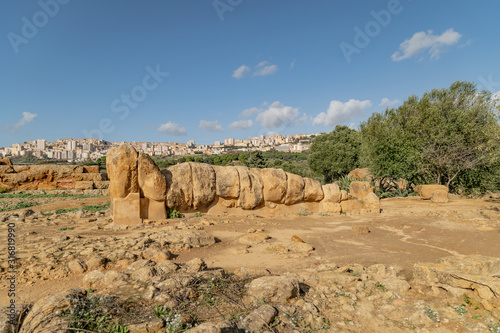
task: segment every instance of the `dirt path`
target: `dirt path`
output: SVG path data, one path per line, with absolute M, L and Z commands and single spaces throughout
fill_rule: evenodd
M 320 216 L 316 215 L 304 216 L 293 215 L 276 218 L 249 218 L 244 215 L 239 215 L 220 217 L 207 215 L 202 217 L 189 216 L 183 219 L 168 220 L 168 225 L 184 224 L 201 227 L 220 241 L 214 245 L 179 252 L 174 261 L 182 263 L 196 257 L 204 259 L 209 267 L 222 267 L 229 270 L 241 267 L 269 269 L 273 273 L 281 273 L 311 267 L 325 263 L 334 263 L 341 265 L 356 263 L 366 266 L 379 263 L 402 267 L 405 275 L 410 276 L 413 265 L 418 262 L 434 262 L 443 257 L 479 254 L 487 256 L 500 257 L 500 199 L 474 200 L 452 200 L 446 204 L 436 204 L 413 197 L 381 200 L 382 213 L 378 215 L 350 216 Z M 24 235 L 35 232 L 39 237 L 52 237 L 63 226 L 70 226 L 72 234 L 79 235 L 84 240 L 93 237 L 118 235 L 124 237 L 135 235 L 146 230 L 154 230 L 156 226 L 145 226 L 128 230 L 101 230 L 94 228 L 90 218 L 71 218 L 63 220 L 54 220 L 51 227 L 21 224 L 18 233 Z M 24 297 L 35 299 L 51 293 L 60 286 L 66 288 L 81 287 L 83 275 L 74 275 L 66 279 L 41 281 L 34 284 L 20 284 L 19 291 Z M 110 199 L 108 197 L 73 200 L 58 200 L 31 208 L 36 211 L 42 211 L 102 204 Z M 288 246 L 294 234 L 316 249 L 309 253 L 279 253 L 269 250 L 278 245 Z M 272 238 L 249 247 L 238 242 L 239 238 L 254 230 L 261 230 Z M 4 305 L 5 298 L 0 296 L 0 306 Z M 110 219 L 108 210 L 106 219 Z

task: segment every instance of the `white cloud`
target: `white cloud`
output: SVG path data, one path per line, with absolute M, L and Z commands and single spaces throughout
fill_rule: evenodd
M 430 55 L 431 59 L 438 59 L 440 53 L 444 51 L 445 47 L 450 46 L 457 43 L 462 36 L 460 33 L 454 31 L 452 27 L 440 35 L 434 35 L 431 29 L 427 33 L 423 31 L 415 33 L 411 38 L 406 40 L 400 44 L 399 50 L 392 55 L 392 61 L 400 61 L 412 57 L 421 51 L 427 50 Z
M 381 103 L 380 102 L 379 106 L 384 106 L 391 107 L 396 105 L 400 103 L 400 101 L 396 99 L 392 100 L 391 100 L 388 98 L 382 98 Z
M 14 133 L 18 132 L 20 127 L 21 127 L 29 123 L 33 122 L 38 115 L 39 114 L 27 112 L 22 112 L 22 118 L 15 124 L 11 126 L 11 132 Z
M 234 129 L 247 129 L 253 126 L 253 121 L 251 120 L 239 120 L 241 121 L 236 121 L 232 122 L 229 126 L 229 128 Z
M 290 64 L 290 69 L 293 69 L 295 65 L 296 60 L 294 59 Z
M 277 128 L 281 126 L 290 126 L 293 122 L 299 115 L 299 110 L 300 109 L 282 105 L 279 101 L 274 101 L 269 107 L 258 114 L 256 120 L 260 122 L 261 126 L 265 128 Z
M 180 127 L 179 124 L 172 122 L 167 122 L 167 123 L 160 125 L 157 131 L 160 133 L 176 136 L 182 136 L 186 135 L 186 131 L 185 127 Z
M 253 76 L 265 76 L 270 75 L 274 73 L 278 70 L 278 67 L 275 65 L 271 65 L 266 61 L 261 61 L 256 67 L 255 65 L 255 70 L 253 74 Z
M 234 77 L 232 78 L 240 79 L 244 76 L 246 72 L 250 72 L 250 68 L 247 66 L 246 65 L 242 65 L 234 71 L 232 75 Z
M 369 100 L 362 101 L 351 99 L 347 102 L 343 103 L 337 100 L 331 101 L 328 110 L 317 115 L 313 120 L 313 125 L 321 125 L 332 126 L 337 124 L 344 123 L 350 120 L 355 117 L 363 115 L 365 109 L 372 105 Z
M 253 71 L 252 76 L 267 76 L 273 74 L 278 70 L 278 66 L 270 64 L 266 61 L 261 61 L 260 63 L 255 66 Z M 248 66 L 244 65 L 242 65 L 233 72 L 232 76 L 237 79 L 241 79 L 248 73 L 252 72 L 252 71 Z
M 242 111 L 240 115 L 244 117 L 251 117 L 252 115 L 263 111 L 262 109 L 255 107 L 247 109 L 246 109 Z
M 303 112 L 303 116 L 300 118 L 295 120 L 294 123 L 295 126 L 306 122 L 307 121 L 309 117 L 304 113 Z
M 199 128 L 209 132 L 218 132 L 223 131 L 223 129 L 221 125 L 219 124 L 218 120 L 213 121 L 209 121 L 201 120 L 199 124 Z

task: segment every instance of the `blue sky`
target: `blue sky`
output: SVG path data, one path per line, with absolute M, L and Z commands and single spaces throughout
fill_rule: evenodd
M 0 147 L 30 140 L 45 139 L 99 137 L 112 141 L 185 142 L 194 138 L 198 144 L 209 144 L 228 137 L 245 138 L 276 132 L 281 134 L 329 132 L 338 124 L 357 126 L 372 114 L 397 105 L 413 94 L 419 95 L 434 88 L 443 88 L 458 80 L 473 81 L 481 88 L 495 92 L 500 90 L 500 71 L 498 65 L 500 50 L 500 2 L 492 0 L 474 2 L 415 0 L 366 1 L 230 0 L 202 1 L 58 0 L 21 1 L 7 0 L 0 4 L 0 28 L 3 32 L 0 47 L 1 98 Z

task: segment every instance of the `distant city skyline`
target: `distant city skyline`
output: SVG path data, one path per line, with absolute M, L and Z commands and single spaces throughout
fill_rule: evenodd
M 263 135 L 330 132 L 338 124 L 356 128 L 374 112 L 382 112 L 388 107 L 396 107 L 412 95 L 420 96 L 431 89 L 448 87 L 457 80 L 475 82 L 479 88 L 493 92 L 500 92 L 500 74 L 498 70 L 500 23 L 497 17 L 500 2 L 491 0 L 478 2 L 389 0 L 339 1 L 319 0 L 314 2 L 281 0 L 195 2 L 154 0 L 143 2 L 128 0 L 88 1 L 39 0 L 0 3 L 3 39 L 0 43 L 1 63 L 2 119 L 0 123 L 0 147 L 9 147 L 14 143 L 41 140 L 54 141 L 64 136 L 78 140 L 91 137 L 110 141 L 187 142 L 192 139 L 201 144 L 210 144 L 230 138 L 241 139 Z
M 139 151 L 158 156 L 172 156 L 215 155 L 236 151 L 251 151 L 256 150 L 265 151 L 274 149 L 289 152 L 302 152 L 309 149 L 312 139 L 320 133 L 304 134 L 283 135 L 277 134 L 268 137 L 264 136 L 242 139 L 227 138 L 222 141 L 217 141 L 210 145 L 196 144 L 195 140 L 190 140 L 186 143 L 176 142 L 158 142 L 136 141 L 127 142 Z M 18 157 L 33 156 L 39 158 L 59 159 L 71 161 L 78 161 L 95 160 L 106 155 L 108 148 L 119 146 L 121 142 L 113 142 L 97 139 L 70 139 L 59 139 L 53 142 L 42 139 L 13 144 L 9 147 L 0 147 L 0 157 L 11 156 Z

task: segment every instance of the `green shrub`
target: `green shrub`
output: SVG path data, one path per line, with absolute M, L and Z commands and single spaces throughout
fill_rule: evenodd
M 9 191 L 10 190 L 6 187 L 0 186 L 0 193 L 4 193 Z
M 174 209 L 175 210 L 168 209 L 167 212 L 167 218 L 179 218 L 183 217 L 182 213 L 181 213 L 178 211 Z

